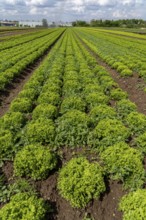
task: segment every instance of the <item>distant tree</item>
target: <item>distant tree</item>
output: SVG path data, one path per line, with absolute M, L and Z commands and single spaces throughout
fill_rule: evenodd
M 45 20 L 43 17 L 42 22 L 42 26 L 44 27 L 48 27 L 48 23 L 46 18 Z
M 90 25 L 85 21 L 79 20 L 78 20 L 73 22 L 72 21 L 72 26 L 82 27 L 86 27 Z

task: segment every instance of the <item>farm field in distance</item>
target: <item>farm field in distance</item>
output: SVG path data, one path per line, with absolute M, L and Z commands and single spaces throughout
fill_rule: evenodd
M 145 209 L 146 199 L 146 35 L 134 29 L 102 28 L 59 27 L 61 28 L 35 29 L 0 28 L 0 220 L 113 220 L 141 220 L 146 219 L 146 213 Z

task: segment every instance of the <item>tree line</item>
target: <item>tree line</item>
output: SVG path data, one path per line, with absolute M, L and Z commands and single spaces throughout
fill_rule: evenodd
M 84 20 L 79 20 L 72 22 L 72 24 L 73 26 L 82 27 L 80 26 L 85 27 L 120 27 L 131 28 L 142 27 L 146 27 L 146 21 L 145 21 L 141 19 L 128 19 L 112 20 L 101 20 L 103 19 L 97 20 L 93 19 L 89 22 L 83 21 Z

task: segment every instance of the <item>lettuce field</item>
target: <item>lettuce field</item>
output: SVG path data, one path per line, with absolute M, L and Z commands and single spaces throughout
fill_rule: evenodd
M 1 30 L 0 35 L 0 168 L 0 220 L 146 220 L 146 214 L 146 36 L 123 31 L 92 28 L 51 28 L 49 29 L 29 29 Z

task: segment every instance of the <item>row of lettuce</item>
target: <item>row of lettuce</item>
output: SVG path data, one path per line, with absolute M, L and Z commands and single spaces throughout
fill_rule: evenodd
M 58 39 L 64 30 L 65 29 L 59 29 L 55 31 L 47 31 L 46 30 L 45 35 L 39 34 L 39 38 L 35 36 L 36 39 L 30 40 L 29 41 L 19 45 L 3 51 L 0 54 L 0 90 L 4 90 L 8 84 L 12 82 L 13 79 L 18 77 L 22 72 L 25 68 L 34 63 L 35 59 L 36 60 L 43 55 L 48 48 Z
M 81 29 L 76 29 L 76 32 L 86 45 L 90 47 L 94 52 L 110 66 L 118 71 L 121 76 L 132 76 L 135 71 L 139 76 L 144 78 L 145 80 L 146 78 L 146 57 L 145 59 L 146 53 L 146 41 L 144 40 L 140 40 L 123 36 L 114 35 L 114 31 L 111 33 L 110 31 L 91 29 L 79 28 Z
M 0 121 L 0 149 L 1 161 L 10 160 L 14 160 L 14 174 L 17 178 L 22 177 L 30 178 L 36 181 L 46 179 L 52 170 L 58 171 L 60 158 L 58 152 L 65 147 L 74 149 L 81 148 L 89 151 L 87 156 L 75 156 L 69 161 L 59 170 L 57 188 L 61 196 L 67 200 L 73 207 L 80 208 L 85 207 L 93 198 L 98 199 L 106 190 L 105 177 L 114 180 L 122 181 L 123 188 L 132 191 L 127 196 L 123 197 L 118 208 L 124 212 L 123 220 L 141 217 L 138 219 L 145 219 L 144 205 L 145 199 L 145 189 L 143 189 L 145 182 L 145 170 L 143 164 L 144 156 L 146 153 L 146 116 L 137 112 L 135 104 L 128 100 L 128 95 L 118 87 L 106 70 L 97 63 L 76 37 L 70 29 L 65 32 L 61 38 L 55 45 L 42 65 L 36 70 L 34 74 L 15 100 L 11 104 L 9 112 L 4 115 Z M 0 217 L 2 220 L 11 219 L 19 219 L 20 214 L 25 219 L 45 219 L 46 209 L 49 213 L 50 209 L 44 201 L 36 196 L 32 190 L 25 190 L 20 187 L 20 192 L 9 198 L 7 194 L 5 200 L 11 199 L 0 211 Z M 97 158 L 91 159 L 90 154 L 92 150 L 96 152 Z M 15 208 L 19 203 L 19 209 Z M 32 207 L 29 211 L 26 207 Z
M 12 48 L 18 46 L 22 44 L 24 44 L 30 41 L 32 41 L 38 38 L 44 37 L 45 36 L 52 32 L 53 32 L 57 29 L 48 29 L 48 30 L 46 29 L 42 31 L 43 30 L 39 30 L 39 32 L 36 28 L 36 31 L 32 33 L 28 32 L 28 34 L 20 35 L 16 36 L 15 35 L 13 39 L 10 39 L 4 42 L 2 42 L 4 41 L 0 42 L 0 52 L 2 52 L 4 50 Z

